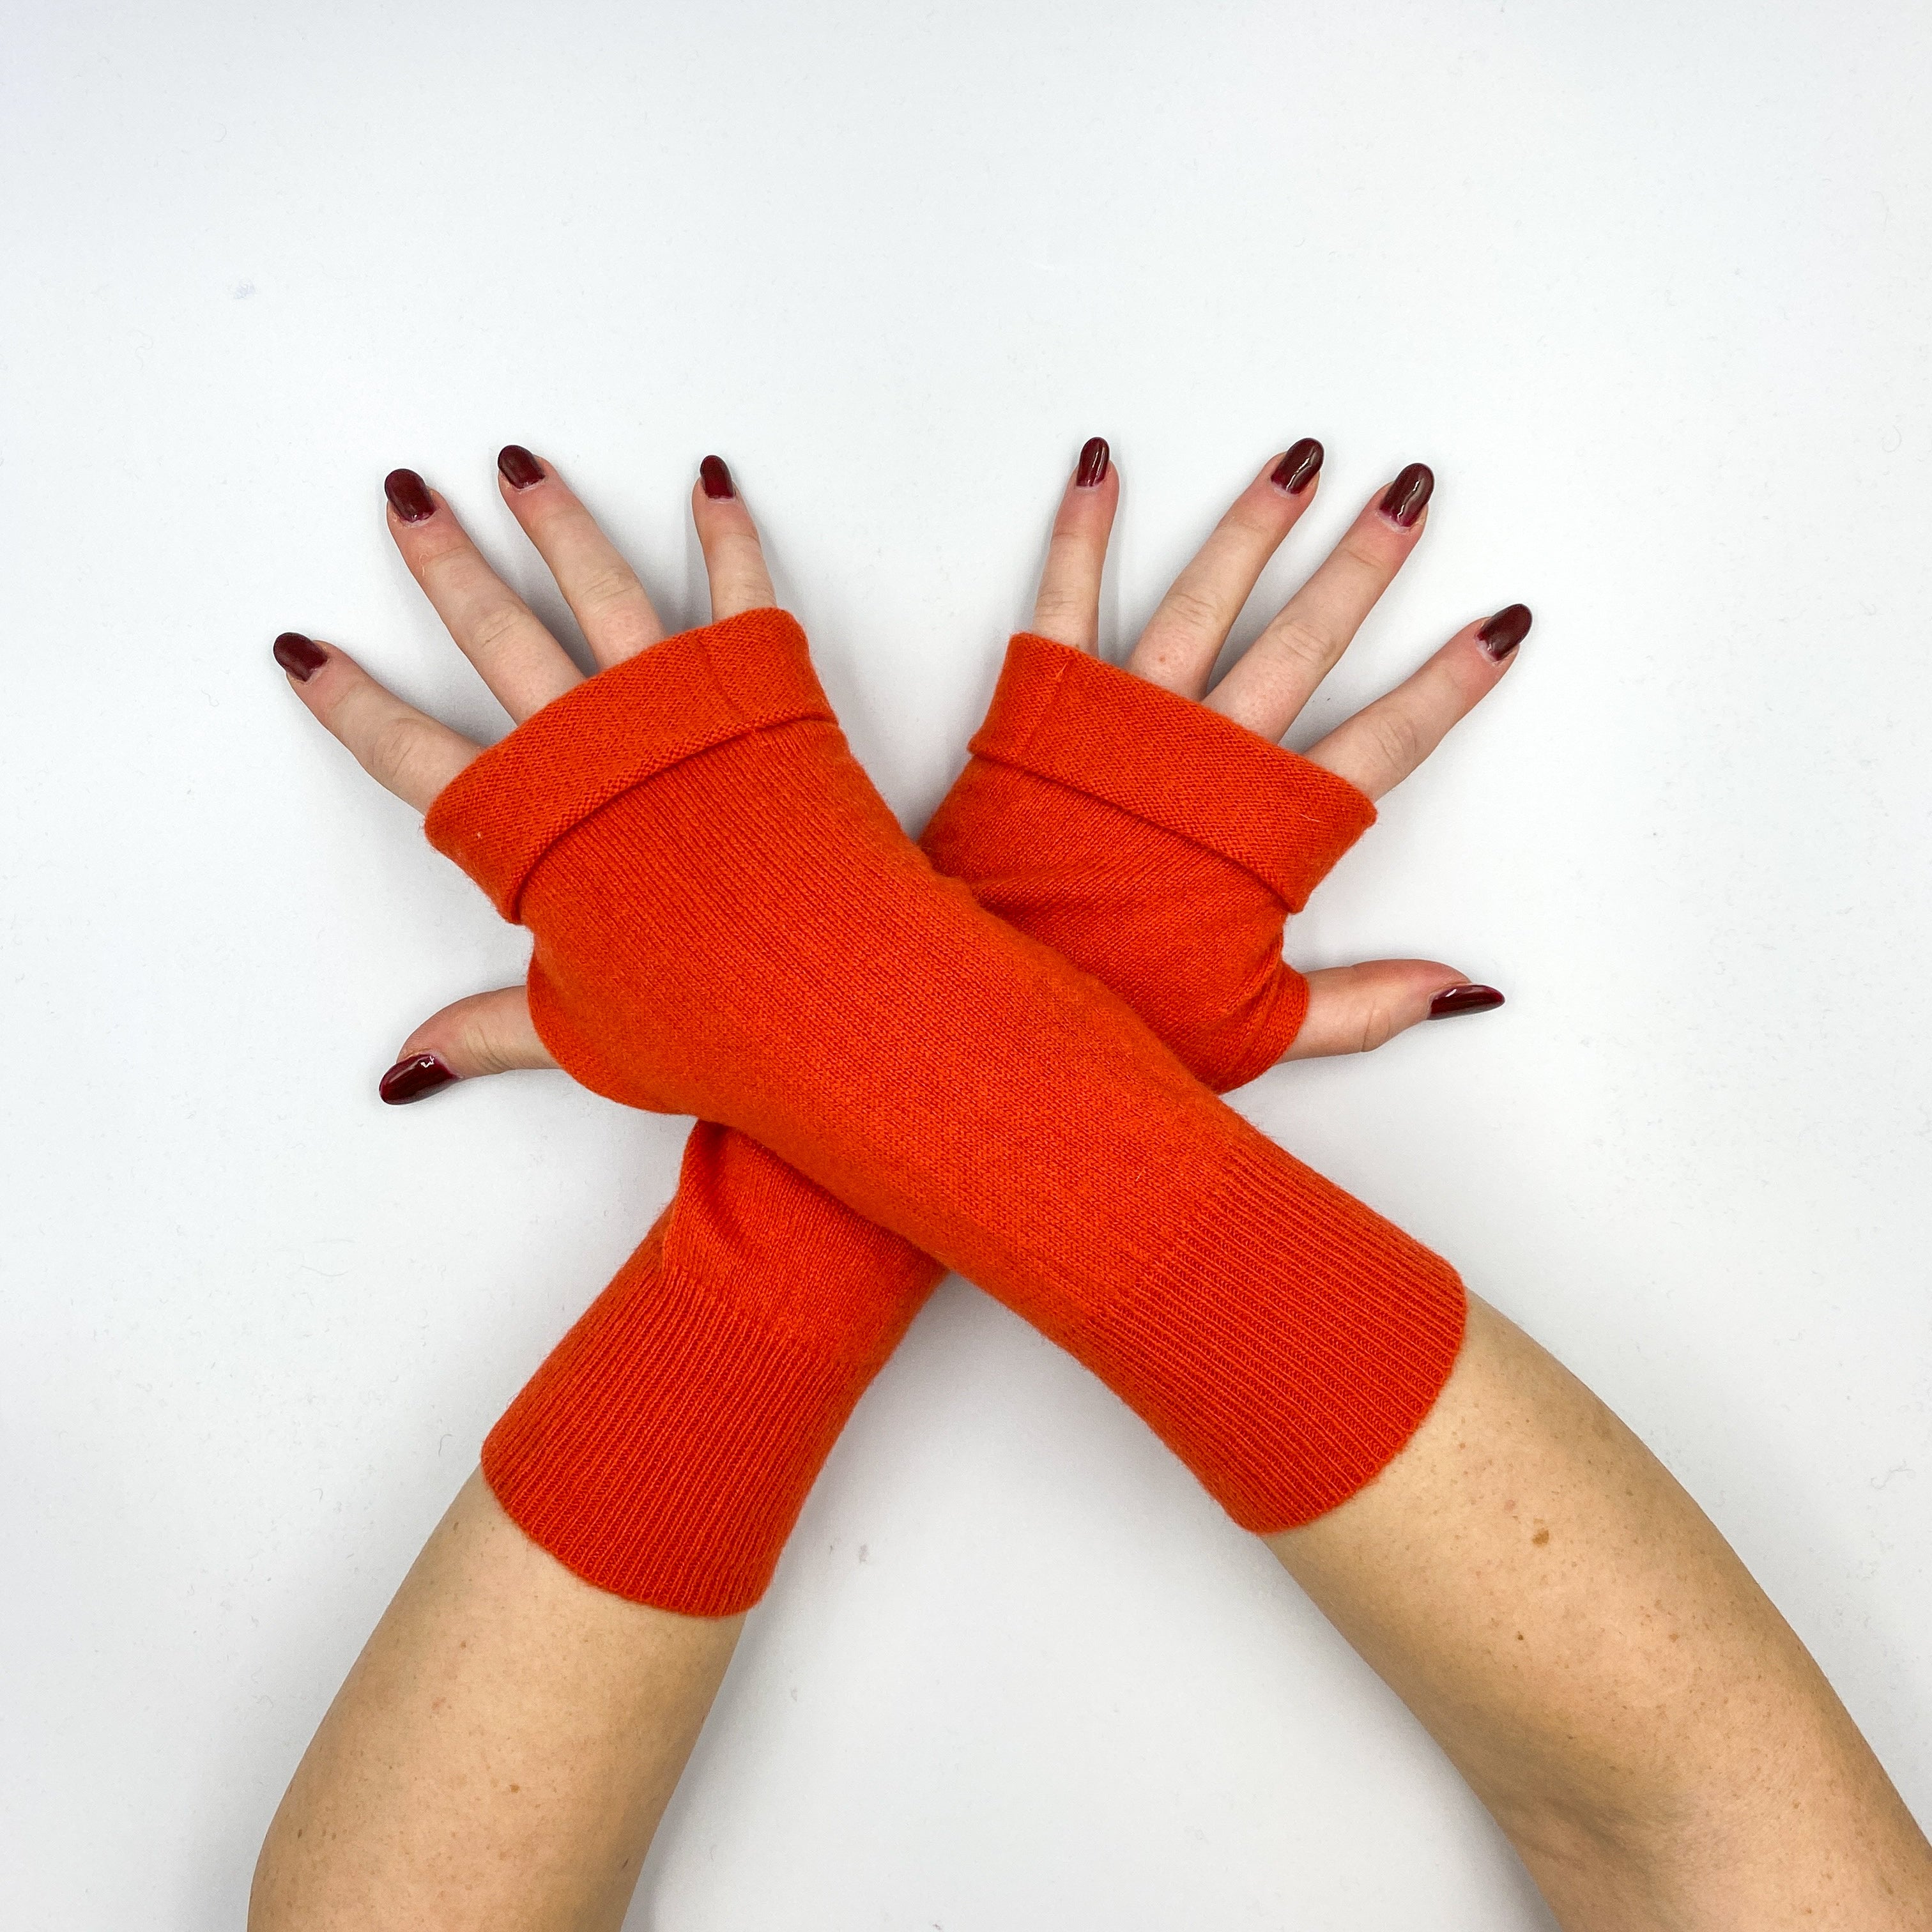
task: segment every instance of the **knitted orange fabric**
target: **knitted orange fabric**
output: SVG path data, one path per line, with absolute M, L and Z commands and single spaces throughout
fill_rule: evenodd
M 1198 705 L 1058 644 L 1024 634 L 1015 638 L 986 722 L 970 744 L 976 758 L 942 802 L 920 842 L 938 870 L 968 883 L 982 905 L 1048 945 L 1119 994 L 1202 1080 L 1219 1092 L 1242 1086 L 1276 1064 L 1298 1034 L 1307 1008 L 1306 982 L 1282 959 L 1283 924 L 1376 816 L 1370 800 L 1340 778 Z
M 1350 1495 L 1406 1441 L 1446 1376 L 1461 1334 L 1462 1294 L 1447 1267 L 1282 1154 L 1219 1104 L 1101 987 L 987 915 L 910 848 L 842 746 L 790 620 L 760 612 L 672 640 L 571 692 L 471 766 L 436 803 L 430 835 L 537 932 L 531 1004 L 551 1050 L 586 1083 L 634 1103 L 710 1114 L 773 1146 L 838 1196 L 981 1281 L 1100 1370 L 1174 1445 L 1241 1522 L 1262 1529 L 1304 1520 Z M 754 1600 L 824 1449 L 933 1278 L 932 1268 L 738 1136 L 709 1126 L 694 1136 L 679 1203 L 493 1434 L 486 1466 L 512 1514 L 592 1580 L 669 1607 L 717 1613 Z M 1221 1080 L 1268 1064 L 1299 1024 L 1299 986 L 1279 964 L 1280 919 L 1372 814 L 1347 788 L 1220 720 L 1040 640 L 1019 640 L 971 772 L 934 824 L 933 848 L 1144 996 Z M 1106 946 L 1096 914 L 1207 882 L 1246 922 L 1232 975 L 1184 920 L 1155 916 L 1147 947 Z M 1118 857 L 1123 826 L 1158 860 L 1150 873 Z M 1208 969 L 1194 998 L 1167 976 L 1191 964 Z

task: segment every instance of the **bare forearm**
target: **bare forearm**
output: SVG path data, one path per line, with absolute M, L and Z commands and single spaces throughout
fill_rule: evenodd
M 465 1485 L 400 1588 L 318 1730 L 274 1818 L 257 1868 L 249 1918 L 250 1932 L 419 1932 L 423 1927 L 514 1926 L 521 1932 L 592 1932 L 620 1925 L 644 1854 L 730 1661 L 743 1619 L 680 1617 L 592 1588 L 537 1546 L 504 1514 L 479 1475 Z
M 1411 1444 L 1378 1480 L 1328 1517 L 1270 1540 L 1278 1558 L 1427 1726 L 1507 1831 L 1561 1919 L 1573 1932 L 1803 1925 L 1918 1932 L 1932 1924 L 1932 1851 L 1806 1650 L 1707 1518 L 1637 1439 L 1573 1376 L 1496 1312 L 1472 1302 L 1468 1340 L 1442 1397 Z

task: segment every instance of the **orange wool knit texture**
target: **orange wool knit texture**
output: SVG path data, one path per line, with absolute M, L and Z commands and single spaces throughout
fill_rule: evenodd
M 837 1430 L 946 1266 L 976 1280 L 1094 1368 L 1150 1422 L 1244 1526 L 1265 1532 L 1306 1521 L 1351 1496 L 1396 1453 L 1431 1406 L 1460 1346 L 1464 1298 L 1448 1265 L 1284 1153 L 1212 1096 L 1271 1065 L 1300 1026 L 1306 987 L 1280 959 L 1281 923 L 1374 814 L 1351 788 L 1212 714 L 1041 638 L 1017 638 L 972 763 L 915 848 L 849 754 L 790 617 L 761 610 L 674 638 L 576 688 L 474 762 L 434 803 L 429 836 L 535 934 L 530 1006 L 550 1051 L 584 1084 L 632 1105 L 700 1115 L 671 1208 L 490 1433 L 484 1466 L 505 1508 L 538 1542 L 600 1587 L 688 1614 L 728 1614 L 755 1602 Z

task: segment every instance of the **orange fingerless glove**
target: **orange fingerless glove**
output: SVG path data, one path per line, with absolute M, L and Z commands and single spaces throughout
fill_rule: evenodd
M 968 883 L 981 904 L 1111 987 L 1202 1081 L 1219 1093 L 1243 1086 L 1277 1063 L 1298 1034 L 1307 1010 L 1307 982 L 1282 958 L 1283 925 L 1376 816 L 1370 801 L 1339 777 L 1198 704 L 1048 639 L 1016 637 L 986 722 L 970 743 L 975 758 L 939 807 L 920 843 L 938 870 Z
M 531 1005 L 551 1050 L 586 1083 L 632 1102 L 720 1116 L 783 1152 L 832 1190 L 982 1282 L 1107 1376 L 1249 1528 L 1281 1528 L 1341 1502 L 1394 1454 L 1433 1401 L 1460 1340 L 1461 1291 L 1447 1267 L 1273 1147 L 1198 1087 L 1115 999 L 938 878 L 905 841 L 842 746 L 790 620 L 765 611 L 671 640 L 572 692 L 478 760 L 436 802 L 430 834 L 537 933 Z M 594 1582 L 670 1608 L 718 1614 L 756 1600 L 824 1453 L 938 1270 L 739 1134 L 706 1126 L 694 1133 L 677 1203 L 491 1434 L 484 1466 L 506 1509 L 539 1541 Z M 928 832 L 934 860 L 1129 993 L 1203 1073 L 1231 1084 L 1273 1062 L 1298 1025 L 1306 995 L 1280 958 L 1280 921 L 1373 814 L 1340 782 L 1206 712 L 1040 639 L 1018 639 L 973 765 Z

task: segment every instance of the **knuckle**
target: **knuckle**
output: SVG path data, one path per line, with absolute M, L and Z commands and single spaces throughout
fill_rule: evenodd
M 1381 762 L 1390 768 L 1406 772 L 1420 762 L 1425 748 L 1415 719 L 1406 710 L 1392 707 L 1379 713 L 1372 713 L 1363 721 L 1368 730 L 1372 748 Z
M 1376 580 L 1385 580 L 1393 574 L 1393 564 L 1388 551 L 1388 539 L 1383 532 L 1372 526 L 1367 530 L 1358 526 L 1346 533 L 1333 555 L 1333 561 Z
M 420 771 L 424 749 L 424 736 L 415 719 L 404 714 L 388 718 L 378 725 L 368 741 L 364 762 L 373 776 L 389 789 L 407 795 L 417 788 L 413 782 Z
M 1034 633 L 1072 647 L 1090 650 L 1096 622 L 1093 600 L 1076 594 L 1054 591 L 1043 586 L 1035 604 L 1030 626 Z
M 575 601 L 579 609 L 587 614 L 603 614 L 637 600 L 642 596 L 640 583 L 628 566 L 611 562 L 594 568 L 577 587 Z
M 1358 1051 L 1371 1053 L 1388 1042 L 1400 1029 L 1395 1010 L 1383 998 L 1372 999 L 1364 1013 Z
M 1272 544 L 1280 540 L 1285 520 L 1285 503 L 1280 492 L 1270 489 L 1266 496 L 1246 494 L 1227 511 L 1220 526 L 1222 532 L 1243 541 Z
M 460 528 L 451 526 L 448 518 L 438 518 L 426 527 L 410 526 L 411 551 L 416 570 L 425 574 L 445 575 L 460 568 L 469 558 L 476 554 L 466 534 Z
M 1222 602 L 1201 589 L 1183 581 L 1172 586 L 1156 617 L 1156 622 L 1179 633 L 1202 633 L 1218 630 L 1228 621 Z
M 487 1076 L 510 1071 L 515 1064 L 501 1034 L 484 1019 L 473 1016 L 466 1017 L 458 1033 L 456 1045 L 463 1061 L 472 1075 Z
M 1269 639 L 1270 650 L 1292 663 L 1318 673 L 1325 670 L 1340 653 L 1340 645 L 1304 618 L 1284 614 L 1272 629 Z
M 495 603 L 478 616 L 470 628 L 472 648 L 482 654 L 490 652 L 517 638 L 530 620 L 529 614 L 521 604 L 512 600 Z

